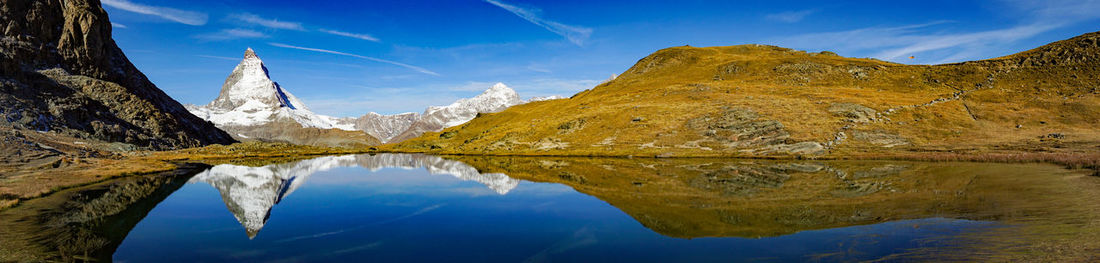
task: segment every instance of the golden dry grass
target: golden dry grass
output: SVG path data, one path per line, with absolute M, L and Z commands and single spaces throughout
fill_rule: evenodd
M 961 150 L 977 153 L 998 152 L 1005 148 L 1025 148 L 1029 151 L 1070 151 L 1086 153 L 1100 151 L 1100 66 L 1100 62 L 1076 57 L 1100 57 L 1100 48 L 1093 47 L 1080 54 L 1062 52 L 1064 47 L 1097 38 L 1096 32 L 1017 55 L 982 61 L 933 66 L 897 64 L 867 59 L 846 58 L 826 53 L 811 53 L 769 46 L 751 45 L 724 47 L 674 47 L 659 51 L 641 60 L 616 79 L 566 99 L 538 102 L 513 107 L 499 113 L 485 114 L 465 124 L 393 145 L 380 146 L 383 150 L 451 154 L 610 156 L 691 156 L 776 157 L 802 155 L 758 150 L 763 146 L 729 147 L 708 139 L 701 130 L 691 128 L 690 121 L 732 109 L 748 109 L 758 114 L 760 120 L 777 120 L 789 134 L 784 143 L 814 142 L 826 145 L 842 132 L 848 137 L 824 152 L 824 158 L 864 152 L 929 152 Z M 861 123 L 829 110 L 835 104 L 859 104 L 881 113 L 871 122 Z
M 324 155 L 364 153 L 370 148 L 338 148 L 296 145 L 284 143 L 245 142 L 228 145 L 216 145 L 172 151 L 141 151 L 98 158 L 84 158 L 70 161 L 66 161 L 66 165 L 58 167 L 43 167 L 35 169 L 24 169 L 13 175 L 5 175 L 0 186 L 0 209 L 17 205 L 20 201 L 44 196 L 64 189 L 96 183 L 115 178 L 130 176 L 149 175 L 178 169 L 178 163 L 192 163 L 219 164 L 228 163 L 257 166 L 303 159 Z

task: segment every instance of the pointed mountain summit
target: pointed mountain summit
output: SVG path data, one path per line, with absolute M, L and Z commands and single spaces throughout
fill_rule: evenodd
M 347 146 L 351 144 L 373 145 L 382 143 L 397 142 L 419 136 L 425 132 L 436 131 L 468 122 L 482 113 L 498 112 L 512 106 L 537 101 L 559 99 L 559 96 L 533 98 L 528 101 L 522 100 L 517 92 L 502 83 L 496 83 L 477 96 L 458 100 L 450 105 L 429 107 L 422 113 L 407 113 L 384 115 L 372 112 L 358 117 L 339 118 L 315 114 L 300 100 L 285 88 L 272 80 L 270 72 L 261 59 L 253 49 L 247 48 L 243 58 L 226 79 L 217 98 L 205 106 L 187 105 L 188 110 L 201 118 L 208 120 L 241 140 L 282 141 L 298 144 L 308 144 L 334 146 Z M 370 142 L 366 143 L 346 140 L 356 134 Z M 311 132 L 295 131 L 302 129 L 320 129 Z
M 309 109 L 302 101 L 271 79 L 270 72 L 253 49 L 249 48 L 244 53 L 243 58 L 226 79 L 217 98 L 205 106 L 187 105 L 187 109 L 194 114 L 211 122 L 242 140 L 280 141 L 301 144 L 336 146 L 367 145 L 377 144 L 378 140 L 355 129 L 354 123 L 348 120 L 316 114 Z
M 273 107 L 286 107 L 292 110 L 297 109 L 309 110 L 296 98 L 280 87 L 278 83 L 271 80 L 268 71 L 263 62 L 252 49 L 248 48 L 245 52 L 243 60 L 237 65 L 224 83 L 218 98 L 209 104 L 211 108 L 231 110 L 251 101 L 259 102 L 265 105 Z
M 520 98 L 517 92 L 502 83 L 497 83 L 479 95 L 468 99 L 461 99 L 447 106 L 437 107 L 430 107 L 424 112 L 422 120 L 427 122 L 441 124 L 444 128 L 459 125 L 473 119 L 479 113 L 491 113 L 498 112 L 512 106 L 524 103 Z
M 225 81 L 217 98 L 205 107 L 190 107 L 191 111 L 197 115 L 211 121 L 220 126 L 243 126 L 260 125 L 282 119 L 289 119 L 299 123 L 304 127 L 309 127 L 326 129 L 341 128 L 348 130 L 353 130 L 350 126 L 338 126 L 334 124 L 334 118 L 315 114 L 311 111 L 295 96 L 281 87 L 278 83 L 271 80 L 269 73 L 263 62 L 252 49 L 248 48 L 245 52 L 243 60 L 237 65 Z

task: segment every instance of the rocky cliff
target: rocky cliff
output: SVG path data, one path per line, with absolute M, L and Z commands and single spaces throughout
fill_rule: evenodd
M 196 117 L 154 85 L 130 62 L 111 38 L 112 26 L 98 0 L 5 0 L 0 3 L 0 29 L 4 34 L 0 42 L 0 113 L 0 128 L 49 132 L 79 139 L 119 142 L 152 149 L 169 149 L 235 142 L 230 136 L 210 123 Z
M 405 131 L 411 126 L 419 121 L 422 116 L 418 113 L 411 112 L 389 115 L 383 115 L 373 112 L 371 112 L 353 120 L 355 124 L 355 129 L 363 131 L 379 139 L 384 143 L 388 142 Z

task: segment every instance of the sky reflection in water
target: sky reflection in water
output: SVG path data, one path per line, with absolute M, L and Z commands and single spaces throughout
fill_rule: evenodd
M 578 186 L 607 186 L 596 174 L 566 169 L 553 177 L 585 181 L 572 185 L 523 181 L 498 173 L 482 173 L 469 165 L 431 155 L 377 155 L 337 156 L 259 167 L 221 165 L 193 177 L 190 182 L 157 206 L 129 234 L 115 253 L 115 261 L 147 262 L 194 261 L 412 261 L 483 262 L 607 261 L 618 262 L 659 261 L 715 261 L 748 260 L 779 261 L 806 260 L 844 261 L 874 259 L 920 247 L 948 245 L 952 236 L 996 226 L 988 222 L 930 217 L 866 225 L 810 226 L 805 229 L 781 230 L 776 235 L 750 236 L 725 234 L 745 231 L 705 231 L 709 223 L 753 229 L 751 215 L 726 216 L 723 223 L 700 216 L 684 215 L 692 219 L 668 219 L 659 212 L 626 213 L 649 207 L 657 209 L 679 205 L 635 202 L 616 207 L 617 194 L 599 198 L 573 190 Z M 832 168 L 793 168 L 771 163 L 711 177 L 707 173 L 672 176 L 700 176 L 686 181 L 700 191 L 715 191 L 734 200 L 757 198 L 798 181 L 785 174 L 805 172 L 822 173 Z M 611 172 L 627 173 L 627 167 L 607 167 L 606 176 L 629 176 Z M 687 204 L 691 210 L 707 211 L 708 202 Z M 627 192 L 646 184 L 635 182 L 621 188 Z M 667 229 L 687 229 L 683 234 Z M 861 173 L 847 173 L 843 176 L 856 177 Z M 641 190 L 635 195 L 653 195 Z

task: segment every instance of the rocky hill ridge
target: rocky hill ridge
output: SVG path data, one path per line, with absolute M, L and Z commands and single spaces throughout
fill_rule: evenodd
M 234 141 L 229 135 L 187 112 L 182 105 L 161 91 L 133 66 L 111 38 L 111 26 L 106 13 L 97 0 L 49 1 L 12 0 L 0 2 L 0 28 L 4 33 L 0 46 L 0 104 L 1 124 L 11 129 L 53 132 L 79 139 L 117 142 L 154 149 L 167 149 L 229 143 Z
M 1002 58 L 942 65 L 906 65 L 870 59 L 848 58 L 829 52 L 812 53 L 765 45 L 747 45 L 720 47 L 675 47 L 662 49 L 642 59 L 618 77 L 567 99 L 519 105 L 495 114 L 487 114 L 461 126 L 426 135 L 394 146 L 394 150 L 473 154 L 705 156 L 840 155 L 897 152 L 958 151 L 976 152 L 1009 149 L 1016 151 L 1094 151 L 1100 144 L 1100 69 L 1097 65 L 1097 33 L 1091 33 Z

